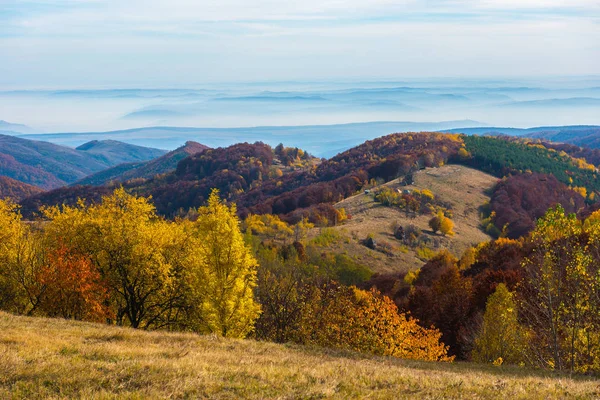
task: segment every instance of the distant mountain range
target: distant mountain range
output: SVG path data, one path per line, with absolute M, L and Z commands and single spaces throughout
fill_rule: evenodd
M 62 145 L 75 147 L 92 140 L 111 139 L 143 146 L 168 149 L 175 149 L 188 141 L 196 141 L 212 148 L 225 147 L 238 143 L 261 141 L 274 147 L 280 143 L 290 146 L 302 148 L 315 156 L 328 158 L 370 139 L 396 132 L 423 131 L 436 131 L 454 128 L 458 126 L 469 127 L 483 126 L 481 122 L 469 120 L 459 120 L 455 121 L 429 122 L 383 121 L 326 125 L 270 126 L 224 128 L 209 128 L 158 126 L 103 132 L 90 132 L 50 133 L 18 136 L 25 139 L 43 140 Z
M 462 128 L 446 129 L 455 122 L 436 123 L 380 122 L 332 125 L 232 128 L 228 129 L 203 128 L 157 127 L 141 128 L 122 131 L 79 133 L 0 135 L 0 175 L 46 190 L 75 184 L 99 186 L 114 182 L 126 182 L 140 178 L 150 179 L 157 175 L 170 173 L 176 169 L 179 162 L 189 156 L 200 153 L 210 148 L 223 147 L 228 143 L 257 142 L 261 141 L 273 146 L 279 143 L 301 147 L 298 143 L 305 144 L 311 152 L 318 148 L 317 156 L 336 154 L 352 147 L 355 142 L 362 142 L 386 133 L 425 130 L 433 130 L 471 135 L 508 135 L 548 140 L 592 148 L 600 148 L 600 126 L 593 125 L 536 127 L 527 129 L 503 127 L 480 127 L 476 121 L 463 121 L 467 126 Z M 170 152 L 119 141 L 126 140 L 130 142 L 168 144 L 160 147 L 173 148 L 176 142 L 186 144 Z M 72 146 L 78 144 L 76 148 L 31 139 L 41 138 Z M 19 196 L 13 182 L 3 182 L 3 187 L 8 187 Z M 191 137 L 202 137 L 203 144 L 185 139 Z M 24 194 L 32 189 L 22 188 Z
M 46 142 L 25 139 L 13 136 L 0 135 L 0 174 L 44 189 L 52 189 L 72 183 L 94 173 L 125 162 L 138 162 L 150 160 L 165 154 L 164 150 L 142 147 L 111 140 L 92 141 L 75 149 Z
M 470 135 L 500 135 L 520 136 L 553 141 L 571 144 L 582 147 L 588 147 L 593 149 L 600 148 L 600 126 L 594 125 L 581 125 L 577 126 L 559 126 L 539 127 L 523 129 L 517 128 L 489 127 L 462 128 L 446 130 L 443 132 L 456 133 L 462 133 Z
M 208 147 L 196 142 L 188 141 L 185 145 L 177 149 L 152 160 L 138 163 L 126 163 L 115 166 L 91 175 L 77 182 L 78 185 L 92 185 L 97 186 L 106 184 L 112 182 L 122 182 L 138 178 L 150 179 L 156 175 L 167 173 L 175 170 L 179 161 L 191 155 L 203 152 Z
M 23 133 L 32 133 L 36 131 L 32 128 L 26 125 L 13 123 L 7 122 L 9 121 L 0 120 L 0 132 L 13 133 L 18 133 L 16 134 Z

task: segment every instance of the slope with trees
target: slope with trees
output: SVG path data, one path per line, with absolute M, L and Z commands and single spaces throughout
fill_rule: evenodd
M 77 182 L 76 185 L 87 185 L 100 186 L 115 182 L 123 182 L 134 179 L 150 179 L 156 175 L 169 173 L 175 170 L 179 161 L 187 157 L 205 151 L 208 147 L 196 142 L 188 141 L 185 145 L 161 156 L 148 161 L 142 162 L 120 164 L 116 166 L 91 175 Z
M 0 199 L 9 198 L 16 202 L 40 193 L 42 192 L 42 189 L 31 185 L 26 184 L 14 179 L 4 176 L 0 176 Z
M 85 144 L 76 149 L 57 145 L 48 142 L 36 141 L 5 135 L 0 135 L 0 174 L 45 189 L 52 189 L 72 183 L 92 173 L 97 172 L 124 162 L 143 161 L 158 157 L 166 152 L 160 150 L 136 146 L 114 141 L 96 141 Z

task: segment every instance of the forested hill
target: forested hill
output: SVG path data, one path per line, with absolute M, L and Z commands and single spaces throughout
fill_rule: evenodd
M 98 186 L 107 184 L 111 182 L 124 182 L 129 180 L 142 178 L 147 179 L 154 177 L 155 175 L 169 173 L 176 169 L 179 161 L 191 155 L 199 153 L 209 148 L 197 142 L 189 141 L 185 145 L 178 148 L 161 156 L 145 162 L 124 163 L 88 176 L 74 184 L 81 185 L 91 185 Z
M 316 159 L 301 149 L 255 143 L 205 150 L 181 160 L 174 171 L 147 179 L 134 179 L 117 186 L 70 186 L 23 199 L 21 208 L 9 201 L 0 201 L 0 295 L 0 308 L 15 313 L 80 319 L 145 329 L 170 329 L 239 337 L 251 335 L 260 340 L 357 350 L 366 353 L 433 361 L 471 360 L 500 366 L 511 364 L 589 374 L 600 373 L 599 291 L 600 221 L 596 167 L 588 161 L 536 140 L 435 133 L 392 134 L 367 142 L 327 160 Z M 30 221 L 40 207 L 55 204 L 77 207 L 47 207 L 39 221 Z
M 535 172 L 554 176 L 558 181 L 549 192 L 550 205 L 571 197 L 560 195 L 552 196 L 559 183 L 567 190 L 575 190 L 583 195 L 587 203 L 593 203 L 600 186 L 595 165 L 599 160 L 597 152 L 570 145 L 560 145 L 528 139 L 517 139 L 509 137 L 490 137 L 435 133 L 407 133 L 389 135 L 373 140 L 339 154 L 328 160 L 315 159 L 300 149 L 281 146 L 274 148 L 259 142 L 239 144 L 225 148 L 207 149 L 181 159 L 175 170 L 148 178 L 149 172 L 123 183 L 127 190 L 138 195 L 151 196 L 160 214 L 170 217 L 183 214 L 203 204 L 212 188 L 217 188 L 228 201 L 236 202 L 241 216 L 251 213 L 270 213 L 279 215 L 291 223 L 306 217 L 313 221 L 332 220 L 336 219 L 333 204 L 359 191 L 375 182 L 386 182 L 426 167 L 433 167 L 450 162 L 463 164 L 500 177 Z M 106 191 L 102 186 L 79 186 L 41 194 L 23 202 L 24 213 L 31 216 L 39 205 L 67 203 L 74 204 L 77 197 L 96 199 Z M 153 170 L 151 166 L 160 165 L 160 160 L 173 160 L 184 155 L 182 151 L 175 151 L 151 162 L 138 165 L 122 173 L 121 177 Z M 538 179 L 534 185 L 549 184 L 553 181 Z M 495 225 L 500 231 L 504 226 Z M 104 180 L 111 179 L 108 173 Z
M 43 192 L 43 190 L 37 187 L 30 185 L 24 183 L 5 176 L 0 176 L 0 199 L 6 198 L 10 198 L 16 201 L 20 201 L 26 198 Z
M 0 135 L 0 174 L 43 189 L 52 189 L 72 183 L 89 175 L 124 162 L 143 161 L 149 160 L 162 155 L 166 151 L 136 146 L 114 141 L 94 141 L 85 144 L 76 149 L 41 141 L 36 141 L 5 135 Z

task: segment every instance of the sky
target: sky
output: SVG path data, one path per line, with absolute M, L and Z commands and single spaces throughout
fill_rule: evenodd
M 176 87 L 222 82 L 317 80 L 390 79 L 429 77 L 522 77 L 594 75 L 600 72 L 600 0 L 594 0 L 322 0 L 285 1 L 277 0 L 0 0 L 0 90 L 57 88 Z

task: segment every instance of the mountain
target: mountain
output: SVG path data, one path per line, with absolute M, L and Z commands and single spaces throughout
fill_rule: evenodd
M 21 133 L 19 134 L 29 133 L 33 133 L 35 130 L 27 125 L 11 123 L 3 120 L 0 120 L 0 132 Z
M 4 176 L 0 176 L 0 199 L 9 198 L 17 202 L 21 200 L 39 193 L 43 192 L 43 190 L 35 186 L 29 185 L 14 179 Z
M 162 150 L 152 149 L 130 145 L 114 141 L 96 141 L 85 144 L 77 149 L 61 146 L 47 142 L 30 140 L 14 136 L 0 135 L 0 174 L 45 189 L 57 188 L 76 181 L 84 177 L 123 162 L 145 161 L 166 153 Z
M 122 164 L 107 169 L 91 175 L 77 182 L 78 185 L 95 185 L 93 186 L 103 185 L 113 181 L 123 182 L 129 180 L 139 178 L 149 179 L 158 174 L 163 174 L 175 170 L 179 161 L 191 155 L 196 154 L 208 149 L 208 147 L 196 142 L 188 141 L 185 145 L 177 149 L 152 160 L 144 162 Z
M 529 133 L 525 135 L 526 137 L 550 140 L 554 142 L 559 142 L 576 145 L 582 147 L 586 147 L 594 149 L 600 149 L 600 127 L 596 126 L 589 126 L 587 127 L 581 127 L 580 129 L 566 130 L 541 130 L 543 131 Z
M 76 150 L 82 151 L 94 156 L 96 159 L 105 161 L 107 164 L 114 165 L 129 162 L 150 160 L 161 156 L 165 154 L 164 150 L 139 146 L 134 145 L 114 140 L 93 140 L 76 148 Z
M 219 189 L 222 197 L 237 204 L 240 215 L 257 214 L 276 214 L 292 224 L 306 217 L 313 223 L 329 224 L 340 216 L 333 206 L 340 201 L 374 185 L 409 176 L 424 168 L 434 168 L 451 162 L 461 164 L 500 178 L 529 172 L 553 175 L 559 183 L 547 179 L 519 180 L 509 188 L 525 186 L 549 186 L 538 190 L 545 193 L 549 206 L 575 198 L 575 205 L 582 204 L 569 188 L 585 188 L 588 193 L 600 193 L 600 183 L 597 179 L 594 164 L 599 161 L 597 152 L 512 137 L 491 137 L 424 132 L 389 135 L 366 142 L 327 160 L 313 159 L 298 148 L 271 147 L 259 142 L 253 144 L 243 143 L 224 148 L 209 149 L 181 159 L 174 170 L 141 180 L 131 179 L 123 184 L 127 191 L 144 196 L 150 196 L 160 214 L 171 218 L 203 204 L 213 188 Z M 94 201 L 110 190 L 108 186 L 75 186 L 36 195 L 22 202 L 24 215 L 32 216 L 39 206 L 65 203 L 74 204 L 79 197 Z M 533 218 L 537 217 L 538 209 L 529 208 L 528 199 L 496 200 L 494 207 L 509 216 L 497 215 L 488 231 L 495 235 L 503 229 L 502 220 L 512 222 L 519 213 L 530 212 Z M 144 171 L 158 172 L 150 168 L 153 163 L 131 167 L 121 166 L 117 177 Z M 98 176 L 85 183 L 108 181 L 108 176 Z M 427 198 L 413 199 L 426 209 Z M 520 229 L 513 229 L 520 235 L 526 232 L 531 226 Z M 441 199 L 437 207 L 443 206 L 446 200 Z
M 500 134 L 513 136 L 542 137 L 555 141 L 564 141 L 559 139 L 552 139 L 549 135 L 554 135 L 566 137 L 578 137 L 590 132 L 600 132 L 600 126 L 594 125 L 574 125 L 570 126 L 552 126 L 525 128 L 499 127 L 467 127 L 441 130 L 442 132 L 453 133 L 463 133 L 467 135 L 498 135 Z
M 367 140 L 386 135 L 392 132 L 410 132 L 447 130 L 457 127 L 473 127 L 485 125 L 480 122 L 469 120 L 460 120 L 456 121 L 430 122 L 384 121 L 324 125 L 272 126 L 237 127 L 233 128 L 209 128 L 158 126 L 103 132 L 82 132 L 48 133 L 24 136 L 24 138 L 47 141 L 61 145 L 75 147 L 89 141 L 109 138 L 113 140 L 166 149 L 175 149 L 191 139 L 212 148 L 227 147 L 237 143 L 246 142 L 252 143 L 258 141 L 274 146 L 281 143 L 308 151 L 311 155 L 328 158 L 362 143 Z
M 355 193 L 371 179 L 389 181 L 412 171 L 420 166 L 431 167 L 446 162 L 448 158 L 459 150 L 462 141 L 457 136 L 438 133 L 394 134 L 366 142 L 328 160 L 320 161 L 297 148 L 273 148 L 261 142 L 252 144 L 242 143 L 224 148 L 209 149 L 181 160 L 174 171 L 142 182 L 134 181 L 125 184 L 126 189 L 141 195 L 152 197 L 159 213 L 170 216 L 203 204 L 213 188 L 219 189 L 223 197 L 238 204 L 240 213 L 272 213 L 284 216 L 290 221 L 307 216 L 315 220 L 322 217 L 332 221 L 336 216 L 332 204 Z M 68 190 L 45 193 L 37 197 L 35 203 L 25 202 L 23 212 L 30 215 L 37 210 L 30 208 L 38 204 L 55 204 L 68 198 L 70 203 L 75 202 L 77 197 L 95 198 L 100 188 L 79 186 L 71 188 L 74 194 L 69 197 Z M 90 196 L 82 195 L 87 190 Z
M 549 140 L 555 142 L 565 143 L 587 148 L 594 149 L 600 148 L 600 126 L 594 125 L 575 125 L 573 126 L 559 126 L 537 127 L 523 129 L 519 128 L 491 127 L 469 127 L 444 130 L 444 132 L 453 133 L 463 133 L 469 135 L 504 135 L 528 137 L 528 138 Z

